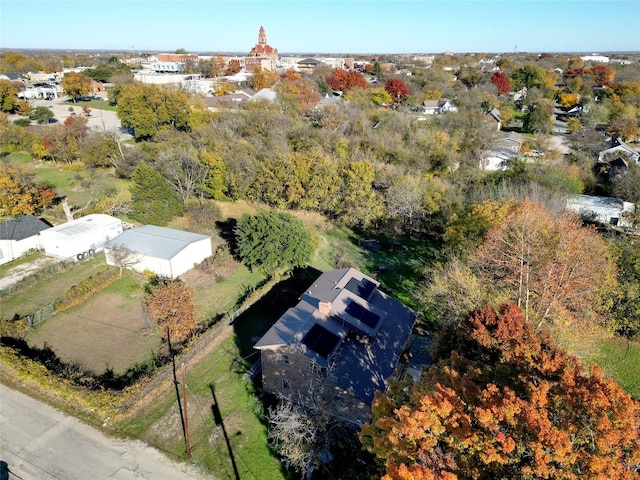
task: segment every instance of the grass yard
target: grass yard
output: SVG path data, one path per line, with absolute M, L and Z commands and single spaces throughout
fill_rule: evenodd
M 242 362 L 233 336 L 227 336 L 208 357 L 193 369 L 186 368 L 187 408 L 192 461 L 218 479 L 235 479 L 235 475 L 224 435 L 226 430 L 240 478 L 275 480 L 284 478 L 278 459 L 273 455 L 268 447 L 266 426 L 260 421 L 261 407 L 250 384 L 242 380 Z M 156 399 L 132 419 L 119 426 L 124 432 L 159 448 L 172 457 L 186 460 L 184 440 L 175 390 L 171 388 L 166 394 Z M 224 427 L 216 424 L 212 412 L 214 393 Z
M 640 400 L 640 343 L 630 341 L 616 337 L 603 339 L 599 344 L 599 351 L 590 359 L 604 370 L 606 374 L 613 378 L 621 385 L 623 389 L 637 399 Z
M 93 258 L 80 262 L 65 263 L 62 271 L 52 273 L 48 277 L 39 278 L 33 282 L 27 282 L 23 288 L 8 295 L 1 300 L 0 319 L 5 320 L 11 319 L 16 315 L 23 317 L 41 307 L 53 302 L 73 286 L 85 279 L 109 268 L 105 263 L 104 254 L 99 254 Z
M 221 314 L 232 313 L 239 295 L 245 290 L 253 287 L 261 282 L 264 278 L 264 274 L 258 271 L 250 272 L 246 267 L 242 265 L 228 278 L 223 279 L 213 283 L 211 280 L 201 285 L 196 285 L 195 294 L 195 302 L 200 316 L 200 320 L 209 320 Z
M 28 164 L 32 158 L 30 154 L 25 152 L 11 152 L 5 157 L 9 162 L 24 165 Z
M 232 327 L 226 327 L 226 333 L 221 335 L 215 349 L 201 361 L 194 363 L 193 369 L 186 367 L 188 414 L 192 461 L 220 479 L 234 479 L 235 476 L 224 436 L 225 429 L 230 442 L 240 478 L 274 480 L 286 478 L 280 463 L 268 446 L 267 429 L 262 420 L 262 405 L 251 383 L 243 380 L 243 374 L 258 357 L 257 352 L 252 348 L 256 337 L 262 336 L 287 308 L 294 303 L 309 283 L 319 272 L 313 269 L 297 270 L 295 275 L 275 285 L 271 290 L 236 319 Z M 186 459 L 184 441 L 175 391 L 171 388 L 168 392 L 155 400 L 118 427 L 127 434 L 139 438 L 163 450 L 172 457 Z M 216 425 L 212 412 L 214 393 L 224 426 Z M 241 271 L 236 278 L 242 278 Z
M 91 109 L 104 110 L 113 111 L 117 111 L 117 105 L 112 105 L 106 101 L 91 99 L 93 100 L 79 100 L 74 103 L 71 99 L 60 103 L 63 105 L 71 106 L 75 108 L 78 107 L 80 111 L 85 106 Z
M 99 374 L 111 368 L 116 375 L 123 374 L 129 368 L 137 363 L 142 363 L 151 358 L 161 345 L 162 338 L 144 319 L 142 303 L 143 297 L 143 282 L 138 275 L 127 273 L 103 290 L 95 294 L 82 304 L 54 315 L 31 330 L 26 338 L 29 344 L 42 348 L 45 344 L 52 348 L 60 359 L 66 363 L 75 364 Z

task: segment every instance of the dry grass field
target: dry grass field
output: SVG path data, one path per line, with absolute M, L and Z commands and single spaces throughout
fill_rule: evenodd
M 34 346 L 41 347 L 48 345 L 62 361 L 78 365 L 82 368 L 100 374 L 111 368 L 116 375 L 124 373 L 129 367 L 150 359 L 161 343 L 161 336 L 149 328 L 142 311 L 142 291 L 139 285 L 139 280 L 133 275 L 127 274 L 101 292 L 92 296 L 85 302 L 68 310 L 55 314 L 32 330 L 27 337 L 28 342 Z

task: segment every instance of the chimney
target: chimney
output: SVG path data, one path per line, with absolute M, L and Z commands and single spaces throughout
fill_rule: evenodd
M 329 301 L 320 301 L 319 304 L 318 309 L 321 314 L 328 316 L 331 314 L 331 302 Z

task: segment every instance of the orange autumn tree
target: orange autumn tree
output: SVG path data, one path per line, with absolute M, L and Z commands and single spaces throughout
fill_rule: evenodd
M 147 312 L 150 318 L 156 322 L 164 336 L 168 328 L 171 341 L 182 342 L 188 338 L 197 324 L 193 290 L 180 280 L 170 280 L 162 282 L 155 286 L 149 295 L 146 300 Z
M 472 254 L 472 268 L 485 286 L 490 286 L 498 291 L 497 296 L 516 302 L 523 310 L 527 319 L 532 320 L 539 326 L 553 317 L 557 320 L 569 320 L 586 317 L 591 314 L 597 292 L 608 288 L 615 283 L 615 267 L 608 248 L 601 236 L 592 228 L 584 227 L 579 217 L 572 213 L 565 213 L 555 217 L 543 205 L 530 201 L 524 201 L 514 207 L 502 222 L 487 232 L 484 243 Z
M 387 471 L 383 479 L 509 479 L 556 478 L 569 479 L 600 478 L 637 479 L 640 466 L 640 403 L 625 393 L 617 383 L 605 378 L 600 368 L 592 367 L 587 373 L 579 360 L 557 347 L 546 333 L 536 333 L 516 304 L 503 304 L 497 312 L 489 305 L 458 325 L 446 328 L 436 353 L 436 363 L 424 371 L 418 384 L 392 383 L 387 393 L 377 395 L 373 405 L 372 422 L 362 428 L 361 439 L 365 448 L 374 454 Z
M 56 191 L 52 187 L 42 184 L 37 184 L 34 179 L 34 174 L 20 166 L 13 166 L 3 162 L 0 166 L 0 217 L 18 217 L 22 215 L 36 214 L 52 205 L 55 199 Z

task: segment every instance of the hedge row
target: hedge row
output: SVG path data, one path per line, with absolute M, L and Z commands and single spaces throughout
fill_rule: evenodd
M 56 312 L 60 312 L 79 304 L 83 302 L 90 296 L 106 287 L 118 278 L 119 272 L 117 268 L 113 268 L 99 273 L 84 280 L 79 284 L 72 287 L 54 302 L 54 308 Z

